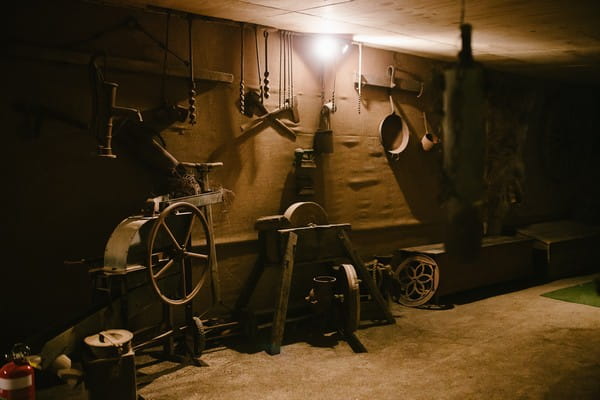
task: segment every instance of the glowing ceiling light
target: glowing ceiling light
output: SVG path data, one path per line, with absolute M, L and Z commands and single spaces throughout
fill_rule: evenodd
M 335 59 L 339 56 L 347 53 L 350 43 L 350 39 L 346 37 L 338 35 L 337 36 L 325 35 L 318 35 L 314 37 L 314 46 L 316 55 L 322 60 L 325 61 Z
M 323 60 L 328 60 L 334 57 L 337 53 L 341 52 L 339 42 L 334 38 L 330 36 L 318 36 L 315 41 L 315 51 L 318 57 Z

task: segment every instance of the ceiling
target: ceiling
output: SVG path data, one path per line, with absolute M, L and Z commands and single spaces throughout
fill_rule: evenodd
M 445 60 L 454 59 L 460 47 L 459 24 L 461 16 L 461 0 L 206 0 L 113 0 L 108 2 L 140 7 L 153 6 L 237 21 L 247 22 L 297 32 L 354 34 L 354 40 L 370 45 L 407 53 Z M 473 46 L 475 58 L 490 67 L 584 83 L 600 83 L 600 0 L 465 0 L 465 21 L 473 25 Z

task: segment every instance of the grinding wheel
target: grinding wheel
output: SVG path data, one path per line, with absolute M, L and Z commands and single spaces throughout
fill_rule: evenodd
M 288 207 L 284 214 L 284 216 L 290 223 L 293 228 L 303 227 L 311 225 L 324 225 L 328 224 L 328 219 L 325 210 L 318 204 L 314 202 L 297 202 Z
M 336 292 L 342 294 L 341 313 L 344 332 L 346 334 L 351 334 L 357 330 L 360 320 L 360 298 L 359 281 L 354 267 L 350 264 L 342 264 L 338 270 L 336 282 L 337 283 Z

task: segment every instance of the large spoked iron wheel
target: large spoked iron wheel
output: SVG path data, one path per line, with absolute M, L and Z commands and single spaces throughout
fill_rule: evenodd
M 148 269 L 151 283 L 154 289 L 163 302 L 172 305 L 182 305 L 188 303 L 196 296 L 203 285 L 209 273 L 212 256 L 211 251 L 213 239 L 206 218 L 198 208 L 188 202 L 177 202 L 164 209 L 157 218 L 149 234 L 148 247 Z
M 397 268 L 394 273 L 393 278 L 392 298 L 399 303 L 406 306 L 415 307 L 420 306 L 428 302 L 434 295 L 437 289 L 439 282 L 439 269 L 437 263 L 431 258 L 425 255 L 415 254 L 404 260 Z

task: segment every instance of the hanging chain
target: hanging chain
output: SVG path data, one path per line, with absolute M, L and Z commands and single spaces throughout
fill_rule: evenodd
M 269 85 L 270 82 L 268 78 L 269 78 L 268 63 L 268 39 L 269 33 L 266 29 L 263 33 L 264 39 L 265 62 L 264 75 L 264 79 L 263 81 L 264 85 L 263 89 L 264 93 L 264 99 L 268 99 L 270 95 L 269 90 L 270 90 Z
M 196 122 L 196 108 L 195 104 L 196 88 L 194 78 L 193 50 L 192 37 L 193 18 L 190 14 L 188 17 L 189 51 L 189 59 L 190 81 L 189 100 L 188 98 L 189 108 L 188 107 L 189 115 L 189 123 L 193 126 Z
M 240 101 L 240 113 L 245 115 L 245 96 L 244 73 L 244 33 L 245 27 L 244 23 L 241 23 L 240 28 L 241 32 L 240 37 L 240 46 L 241 50 L 240 59 L 240 83 L 239 87 Z

